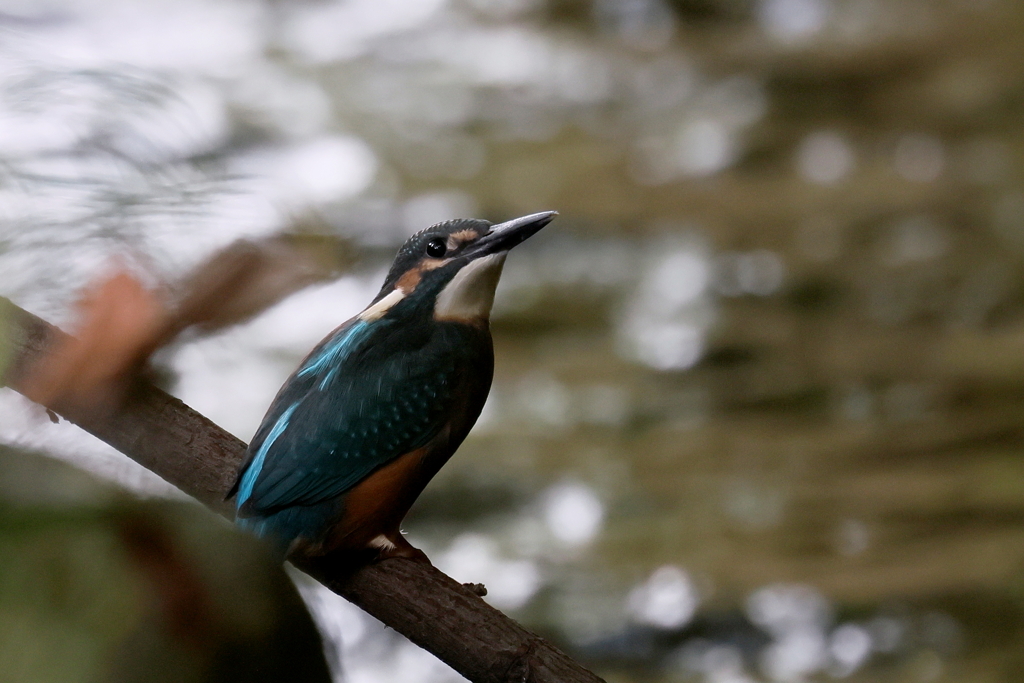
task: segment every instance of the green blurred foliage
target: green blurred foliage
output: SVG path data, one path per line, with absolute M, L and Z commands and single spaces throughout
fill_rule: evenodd
M 278 561 L 258 543 L 235 532 L 227 523 L 192 503 L 137 501 L 60 462 L 3 447 L 0 458 L 0 681 L 35 683 L 115 682 L 322 681 L 330 680 L 316 627 Z

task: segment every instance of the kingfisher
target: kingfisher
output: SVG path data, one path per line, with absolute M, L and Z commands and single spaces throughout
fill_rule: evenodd
M 374 551 L 379 558 L 401 556 L 426 561 L 425 555 L 403 539 L 401 521 L 425 486 L 458 448 L 478 418 L 490 388 L 493 372 L 493 347 L 488 323 L 495 291 L 508 252 L 551 222 L 558 213 L 549 210 L 497 224 L 477 219 L 459 219 L 438 223 L 412 236 L 400 249 L 378 294 L 365 310 L 338 327 L 314 348 L 280 389 L 248 448 L 247 457 L 228 496 L 234 495 L 238 525 L 270 539 L 289 557 L 317 557 L 341 551 Z

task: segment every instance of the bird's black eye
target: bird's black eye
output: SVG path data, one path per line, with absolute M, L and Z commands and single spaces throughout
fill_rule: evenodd
M 446 241 L 440 238 L 434 238 L 429 241 L 426 246 L 426 252 L 428 256 L 435 258 L 439 258 L 445 255 L 447 248 Z

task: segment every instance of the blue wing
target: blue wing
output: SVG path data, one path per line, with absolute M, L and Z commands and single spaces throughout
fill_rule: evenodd
M 312 505 L 338 497 L 384 463 L 426 444 L 445 427 L 453 402 L 458 370 L 458 345 L 434 335 L 410 334 L 397 326 L 390 328 L 385 321 L 368 323 L 356 318 L 342 326 L 315 349 L 280 391 L 249 448 L 249 459 L 237 483 L 237 503 L 241 517 L 260 516 L 294 505 Z

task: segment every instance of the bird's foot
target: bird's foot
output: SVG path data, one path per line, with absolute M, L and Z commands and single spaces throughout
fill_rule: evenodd
M 391 535 L 381 534 L 371 541 L 371 547 L 378 549 L 377 561 L 395 557 L 401 557 L 432 566 L 432 564 L 424 552 L 414 547 L 405 540 L 401 533 Z

